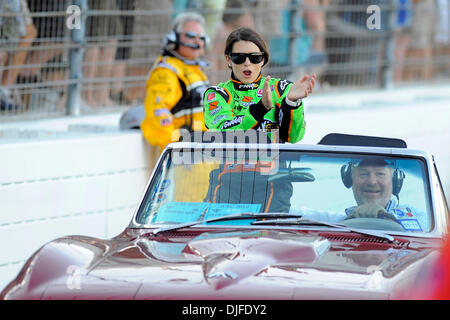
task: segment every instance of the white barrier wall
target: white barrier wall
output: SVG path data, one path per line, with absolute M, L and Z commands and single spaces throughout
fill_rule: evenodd
M 1 140 L 0 149 L 0 291 L 17 274 L 26 259 L 42 245 L 58 237 L 75 234 L 92 236 L 102 238 L 110 238 L 121 232 L 129 223 L 151 173 L 150 167 L 155 157 L 155 150 L 149 147 L 138 130 L 122 132 L 115 130 L 91 133 L 52 131 L 45 132 L 40 129 L 28 129 L 26 134 L 16 131 L 3 130 L 9 138 Z

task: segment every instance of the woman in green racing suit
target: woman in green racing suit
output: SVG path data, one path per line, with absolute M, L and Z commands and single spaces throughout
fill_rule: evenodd
M 269 54 L 266 44 L 260 35 L 252 29 L 246 28 L 240 28 L 231 32 L 227 39 L 225 49 L 225 58 L 232 71 L 230 80 L 207 89 L 204 96 L 204 119 L 207 129 L 216 131 L 239 130 L 243 131 L 253 129 L 267 132 L 272 141 L 296 143 L 304 137 L 305 127 L 302 99 L 312 92 L 316 79 L 315 75 L 304 77 L 294 83 L 286 80 L 273 79 L 269 76 L 263 77 L 261 73 L 261 68 L 269 62 Z M 205 201 L 213 203 L 234 203 L 261 204 L 259 211 L 264 212 L 289 212 L 292 189 L 292 182 L 281 180 L 269 181 L 267 173 L 261 172 L 261 167 L 258 163 L 252 166 L 247 164 L 225 163 L 210 173 L 210 187 Z M 274 137 L 274 131 L 280 133 Z
M 254 129 L 270 132 L 278 129 L 281 142 L 287 142 L 296 143 L 303 138 L 305 131 L 305 124 L 302 99 L 312 92 L 316 79 L 315 75 L 307 75 L 294 83 L 287 80 L 276 79 L 269 76 L 263 77 L 261 71 L 262 67 L 268 63 L 270 54 L 264 41 L 258 33 L 248 28 L 239 28 L 232 32 L 227 39 L 224 54 L 227 62 L 232 71 L 230 80 L 207 89 L 204 96 L 204 119 L 206 127 L 210 130 L 224 131 L 229 130 L 245 130 Z

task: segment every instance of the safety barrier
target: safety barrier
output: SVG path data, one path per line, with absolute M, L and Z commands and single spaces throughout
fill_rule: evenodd
M 37 121 L 26 129 L 21 129 L 11 126 L 0 131 L 2 138 L 0 145 L 1 170 L 0 177 L 0 248 L 0 290 L 15 277 L 25 261 L 37 250 L 46 243 L 56 238 L 69 235 L 81 235 L 102 238 L 111 238 L 122 232 L 129 223 L 144 191 L 155 162 L 159 153 L 159 148 L 151 148 L 144 140 L 139 130 L 120 131 L 117 125 L 120 114 L 114 115 L 55 119 Z

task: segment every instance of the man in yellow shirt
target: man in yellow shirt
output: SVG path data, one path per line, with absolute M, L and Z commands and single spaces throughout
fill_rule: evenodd
M 185 12 L 177 16 L 173 22 L 172 29 L 164 38 L 163 53 L 158 57 L 153 66 L 146 82 L 146 95 L 144 103 L 145 117 L 140 126 L 144 137 L 151 145 L 156 146 L 162 151 L 167 144 L 180 139 L 180 129 L 185 129 L 190 132 L 197 131 L 207 131 L 203 119 L 203 95 L 210 83 L 202 68 L 208 64 L 200 59 L 205 53 L 205 49 L 209 41 L 204 29 L 205 21 L 201 15 L 191 12 Z M 207 192 L 209 172 L 205 172 L 201 166 L 187 163 L 176 168 L 169 178 L 177 181 L 173 200 L 179 202 L 201 202 Z
M 173 141 L 178 141 L 180 134 L 179 129 L 183 128 L 192 131 L 206 131 L 203 119 L 203 94 L 210 83 L 202 68 L 207 64 L 199 59 L 204 53 L 208 40 L 204 30 L 204 19 L 201 15 L 191 12 L 186 12 L 177 16 L 173 23 L 171 32 L 166 35 L 162 55 L 157 58 L 146 83 L 146 95 L 144 104 L 145 110 L 145 118 L 140 126 L 146 140 L 152 145 L 159 146 L 162 151 L 167 144 Z

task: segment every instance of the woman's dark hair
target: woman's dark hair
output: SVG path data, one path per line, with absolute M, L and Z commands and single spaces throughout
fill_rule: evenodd
M 231 53 L 234 43 L 240 41 L 249 41 L 254 43 L 260 50 L 264 55 L 264 62 L 263 66 L 267 64 L 269 60 L 270 55 L 266 44 L 262 37 L 255 31 L 253 29 L 245 27 L 241 27 L 231 32 L 228 37 L 226 41 L 225 49 L 224 53 L 227 57 Z

